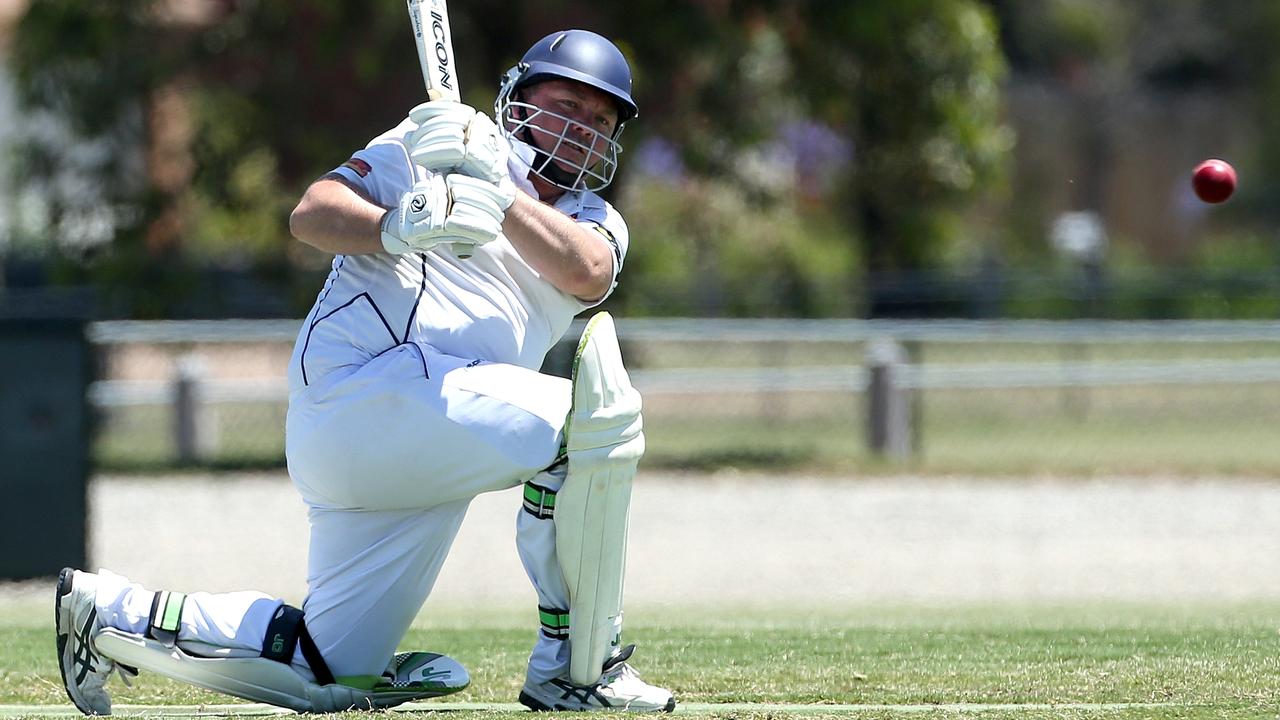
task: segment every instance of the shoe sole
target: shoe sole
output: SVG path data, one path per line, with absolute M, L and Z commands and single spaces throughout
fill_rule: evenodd
M 526 692 L 522 690 L 518 697 L 518 701 L 532 711 L 545 712 L 554 711 L 555 709 L 541 702 Z
M 79 710 L 86 715 L 97 715 L 98 713 L 73 691 L 74 684 L 68 671 L 68 661 L 67 650 L 70 640 L 70 633 L 74 631 L 71 621 L 71 608 L 64 608 L 64 598 L 69 598 L 73 588 L 74 568 L 63 568 L 60 572 L 56 590 L 55 603 L 55 625 L 57 656 L 64 687 L 68 697 Z
M 618 708 L 601 708 L 597 710 L 579 709 L 570 708 L 563 705 L 549 706 L 526 692 L 522 690 L 518 697 L 518 701 L 532 711 L 539 712 L 573 711 L 578 712 L 605 711 L 618 711 Z M 677 705 L 674 695 L 660 710 L 650 712 L 659 712 L 672 713 Z

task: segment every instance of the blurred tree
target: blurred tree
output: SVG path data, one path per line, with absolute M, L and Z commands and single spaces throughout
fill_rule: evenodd
M 83 282 L 85 267 L 74 261 L 112 241 L 117 261 L 101 268 L 102 275 L 114 286 L 147 287 L 162 295 L 166 274 L 153 273 L 154 266 L 142 258 L 146 226 L 159 200 L 146 177 L 145 159 L 141 153 L 149 119 L 138 99 L 164 75 L 173 60 L 173 42 L 134 42 L 151 4 L 145 0 L 123 0 L 117 3 L 87 4 L 66 0 L 32 3 L 17 30 L 11 53 L 20 101 L 35 118 L 36 131 L 14 150 L 17 159 L 12 166 L 45 204 L 47 253 L 56 267 L 55 278 Z
M 1001 89 L 1006 70 L 994 18 L 982 3 L 969 0 L 901 0 L 881 2 L 833 3 L 817 1 L 786 4 L 786 36 L 798 65 L 793 79 L 814 114 L 843 129 L 853 139 L 856 169 L 837 201 L 844 208 L 850 225 L 858 231 L 869 273 L 890 280 L 894 273 L 937 265 L 957 233 L 958 212 L 969 202 L 997 190 L 1013 139 L 1001 119 Z M 882 306 L 873 284 L 869 313 L 919 313 L 918 308 Z
M 1280 10 L 1272 0 L 1047 0 L 1027 4 L 1010 0 L 695 0 L 674 4 L 653 0 L 611 4 L 558 0 L 513 5 L 503 0 L 472 0 L 452 12 L 465 100 L 488 108 L 500 73 L 533 39 L 561 27 L 587 26 L 616 39 L 633 62 L 641 117 L 622 139 L 628 149 L 613 196 L 632 222 L 635 241 L 621 303 L 665 312 L 811 314 L 886 312 L 873 287 L 870 307 L 847 291 L 873 279 L 954 262 L 963 241 L 965 210 L 1003 195 L 1012 138 L 1001 116 L 1007 57 L 1017 72 L 1054 78 L 1089 100 L 1081 114 L 1104 113 L 1109 99 L 1139 88 L 1235 87 L 1250 95 L 1263 127 L 1280 117 Z M 50 251 L 64 280 L 98 280 L 115 292 L 121 314 L 298 313 L 309 304 L 328 259 L 288 239 L 287 211 L 310 180 L 344 160 L 346 153 L 396 122 L 423 94 L 402 3 L 122 0 L 107 3 L 43 0 L 31 4 L 14 35 L 12 62 L 27 113 L 42 120 L 14 166 L 47 202 Z M 1273 208 L 1268 190 L 1280 186 L 1280 140 L 1268 132 L 1237 207 Z M 1085 147 L 1090 172 L 1103 173 L 1115 142 L 1099 120 Z M 1025 213 L 1028 232 L 1043 232 L 1042 209 L 1032 197 L 1010 210 Z M 1081 204 L 1108 202 L 1101 180 L 1080 183 Z M 249 278 L 228 297 L 221 275 Z
M 998 184 L 1012 141 L 1000 118 L 1000 89 L 1005 69 L 993 18 L 982 3 L 971 0 L 868 0 L 856 3 L 701 0 L 673 5 L 655 0 L 632 0 L 617 9 L 618 30 L 636 58 L 642 132 L 678 149 L 684 193 L 663 202 L 661 185 L 642 188 L 660 196 L 636 201 L 666 208 L 663 219 L 683 218 L 685 265 L 698 296 L 695 312 L 832 313 L 832 307 L 818 297 L 840 297 L 845 303 L 836 313 L 866 312 L 867 302 L 827 290 L 832 268 L 845 271 L 844 285 L 863 286 L 868 275 L 937 264 L 957 235 L 957 212 Z M 742 302 L 762 285 L 796 301 L 787 308 Z M 633 251 L 642 264 L 649 249 L 638 243 Z M 669 228 L 660 236 L 673 242 L 680 229 Z M 832 240 L 848 244 L 843 251 L 832 246 Z M 627 298 L 636 286 L 628 279 Z
M 423 93 L 403 6 L 394 3 L 359 6 L 335 0 L 294 3 L 254 1 L 189 4 L 141 0 L 102 3 L 44 0 L 31 4 L 15 35 L 12 61 L 22 102 L 29 110 L 65 128 L 28 138 L 16 167 L 33 183 L 43 185 L 49 218 L 47 248 L 74 279 L 95 281 L 107 290 L 114 312 L 131 315 L 292 313 L 314 293 L 313 276 L 296 285 L 294 303 L 286 290 L 296 274 L 289 252 L 316 267 L 325 261 L 287 241 L 287 212 L 304 185 L 360 143 L 394 123 Z M 221 272 L 256 278 L 235 296 L 216 292 Z M 100 242 L 87 241 L 84 217 L 103 218 Z
M 1247 118 L 1260 129 L 1274 127 L 1280 116 L 1280 5 L 1270 0 L 1241 0 L 1225 3 L 1202 0 L 1047 0 L 1031 3 L 1014 0 L 989 0 L 1000 22 L 1002 45 L 1017 75 L 1062 89 L 1076 100 L 1080 126 L 1086 128 L 1084 151 L 1090 158 L 1077 191 L 1076 206 L 1103 210 L 1118 199 L 1106 191 L 1103 178 L 1124 148 L 1120 137 L 1126 128 L 1117 107 L 1143 101 L 1176 108 L 1174 99 L 1198 94 Z M 1257 157 L 1239 158 L 1237 164 L 1251 172 L 1232 208 L 1275 218 L 1274 192 L 1280 187 L 1280 142 L 1274 133 L 1263 131 Z M 1203 145 L 1225 149 L 1232 146 L 1225 127 L 1218 137 L 1203 138 Z M 1044 222 L 1039 212 L 1035 219 L 1016 223 Z M 1020 210 L 1035 209 L 1034 199 Z

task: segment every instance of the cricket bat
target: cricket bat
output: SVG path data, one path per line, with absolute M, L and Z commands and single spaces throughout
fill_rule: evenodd
M 446 0 L 406 0 L 412 25 L 422 73 L 428 97 L 432 100 L 444 100 L 460 101 L 451 31 L 448 17 Z
M 455 60 L 446 0 L 406 0 L 427 95 L 430 100 L 448 100 L 459 102 L 461 98 L 457 80 Z M 464 245 L 455 245 L 453 251 L 456 257 L 467 260 L 471 255 L 472 248 Z

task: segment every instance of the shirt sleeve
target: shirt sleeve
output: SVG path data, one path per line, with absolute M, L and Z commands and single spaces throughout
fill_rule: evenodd
M 603 201 L 603 209 L 589 208 L 579 215 L 578 224 L 601 237 L 611 248 L 614 260 L 612 275 L 608 291 L 598 300 L 584 304 L 584 309 L 598 305 L 610 296 L 617 286 L 619 276 L 622 270 L 629 245 L 629 231 L 624 219 L 609 203 Z
M 410 158 L 404 139 L 413 123 L 407 121 L 394 129 L 374 139 L 363 149 L 356 152 L 345 162 L 333 170 L 331 174 L 340 176 L 347 183 L 361 191 L 374 202 L 385 207 L 391 207 L 397 204 L 403 194 L 411 188 L 417 178 L 417 170 Z

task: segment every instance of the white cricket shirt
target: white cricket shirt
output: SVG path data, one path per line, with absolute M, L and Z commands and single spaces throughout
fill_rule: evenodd
M 546 353 L 568 328 L 575 314 L 598 303 L 586 303 L 555 288 L 521 258 L 504 236 L 477 248 L 471 258 L 459 261 L 445 245 L 424 253 L 335 256 L 329 275 L 298 336 L 288 374 L 291 390 L 313 383 L 335 369 L 366 364 L 373 357 L 402 343 L 425 343 L 448 355 L 539 369 Z M 373 140 L 334 172 L 384 207 L 391 207 L 425 172 L 411 162 L 405 139 L 417 126 L 407 118 L 396 127 Z M 614 259 L 613 290 L 629 244 L 628 229 L 619 212 L 592 191 L 566 192 L 553 206 L 611 243 Z

